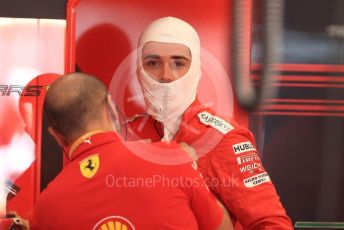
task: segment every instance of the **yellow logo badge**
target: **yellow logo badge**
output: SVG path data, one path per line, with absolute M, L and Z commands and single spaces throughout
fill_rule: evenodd
M 92 178 L 97 172 L 98 171 L 100 162 L 98 154 L 95 154 L 86 158 L 79 162 L 80 168 L 80 170 L 82 174 L 85 178 Z
M 135 230 L 135 228 L 133 224 L 127 219 L 123 217 L 119 216 L 110 216 L 105 218 L 100 221 L 94 226 L 93 230 Z

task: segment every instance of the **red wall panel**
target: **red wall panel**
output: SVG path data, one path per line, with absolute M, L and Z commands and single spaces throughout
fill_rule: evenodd
M 81 71 L 98 76 L 109 87 L 115 84 L 114 91 L 124 89 L 115 99 L 117 103 L 122 105 L 127 117 L 142 110 L 142 100 L 135 104 L 128 100 L 131 96 L 139 94 L 137 85 L 126 78 L 133 77 L 129 67 L 133 62 L 123 63 L 129 55 L 133 56 L 141 31 L 152 21 L 163 16 L 173 16 L 184 20 L 191 24 L 198 31 L 204 51 L 202 55 L 203 78 L 200 83 L 199 97 L 203 103 L 211 102 L 217 111 L 225 115 L 231 114 L 234 109 L 234 117 L 242 124 L 247 125 L 248 121 L 246 113 L 240 109 L 234 101 L 230 81 L 230 57 L 232 18 L 232 1 L 227 0 L 209 1 L 183 0 L 167 1 L 150 0 L 146 1 L 135 0 L 127 1 L 98 0 L 98 1 L 87 0 L 75 1 L 69 1 L 68 18 L 69 27 L 67 37 L 68 57 L 72 62 L 75 54 L 75 63 Z M 127 70 L 125 75 L 118 75 L 118 70 L 124 66 Z M 73 71 L 72 65 L 66 71 Z M 75 35 L 75 41 L 72 40 Z

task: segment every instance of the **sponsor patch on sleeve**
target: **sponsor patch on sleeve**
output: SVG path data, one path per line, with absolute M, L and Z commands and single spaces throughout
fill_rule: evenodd
M 247 142 L 243 142 L 236 144 L 232 145 L 233 150 L 235 154 L 240 154 L 246 152 L 252 151 L 256 151 L 256 150 L 252 143 L 248 141 Z
M 239 165 L 247 163 L 251 163 L 255 161 L 260 161 L 260 159 L 256 153 L 250 153 L 246 155 L 241 155 L 238 157 L 237 158 L 237 162 Z
M 267 172 L 263 172 L 265 173 L 258 174 L 254 176 L 244 179 L 243 182 L 246 187 L 248 187 L 248 188 L 257 186 L 266 182 L 269 182 L 270 180 L 270 178 Z
M 262 166 L 260 162 L 256 162 L 254 163 L 245 165 L 241 167 L 240 166 L 240 171 L 241 173 L 248 172 L 252 174 L 252 172 L 253 174 L 255 170 L 262 171 L 263 171 Z
M 234 127 L 224 120 L 205 111 L 203 111 L 197 115 L 201 123 L 206 124 L 204 125 L 210 126 L 221 132 L 221 133 L 225 135 L 226 134 L 230 131 L 234 129 Z

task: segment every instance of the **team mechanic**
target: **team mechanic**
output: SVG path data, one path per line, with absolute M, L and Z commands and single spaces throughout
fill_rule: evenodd
M 145 114 L 138 114 L 128 119 L 129 133 L 129 139 L 149 139 L 153 141 L 170 141 L 185 142 L 195 148 L 198 156 L 198 168 L 208 181 L 216 181 L 220 183 L 209 183 L 211 190 L 229 211 L 235 223 L 235 229 L 268 229 L 283 230 L 292 229 L 291 221 L 287 215 L 280 201 L 273 184 L 263 166 L 258 155 L 253 135 L 250 131 L 229 118 L 223 117 L 200 103 L 196 96 L 197 88 L 201 75 L 200 44 L 199 36 L 193 27 L 182 20 L 172 17 L 165 17 L 152 22 L 141 35 L 138 46 L 137 69 L 137 75 L 144 97 L 147 109 Z M 224 186 L 224 183 L 232 180 L 231 186 Z
M 64 149 L 69 161 L 62 171 L 49 185 L 45 191 L 41 194 L 35 207 L 33 229 L 44 230 L 99 229 L 125 229 L 129 230 L 142 229 L 202 229 L 206 230 L 219 229 L 233 229 L 228 216 L 224 215 L 222 210 L 206 186 L 202 186 L 203 181 L 198 172 L 189 164 L 169 166 L 156 164 L 143 160 L 128 150 L 125 142 L 113 130 L 114 124 L 110 111 L 117 117 L 104 85 L 97 78 L 81 73 L 76 73 L 63 76 L 54 82 L 50 87 L 45 99 L 44 106 L 50 124 L 49 131 Z M 187 185 L 181 181 L 173 185 L 163 184 L 152 180 L 158 175 L 162 175 L 168 180 L 179 178 L 186 178 L 196 183 Z M 140 145 L 138 149 L 143 149 L 152 145 L 140 142 L 131 145 Z M 154 145 L 167 145 L 164 143 L 156 143 Z

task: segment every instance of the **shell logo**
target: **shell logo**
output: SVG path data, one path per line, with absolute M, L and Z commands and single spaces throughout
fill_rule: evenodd
M 101 220 L 97 223 L 93 229 L 94 230 L 135 230 L 135 228 L 133 224 L 127 219 L 123 217 L 119 216 L 110 216 Z

